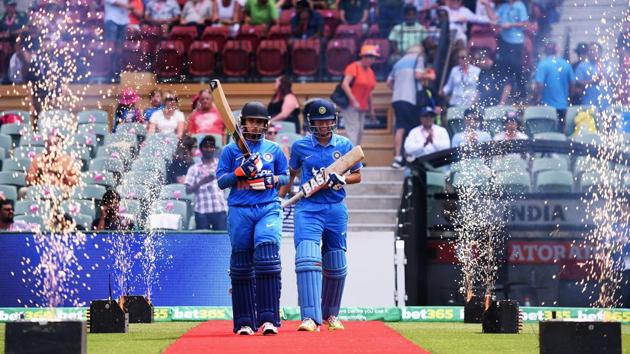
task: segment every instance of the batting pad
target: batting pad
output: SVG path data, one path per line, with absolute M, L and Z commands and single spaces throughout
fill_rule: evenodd
M 258 317 L 257 322 L 259 326 L 266 322 L 270 322 L 277 326 L 280 326 L 280 311 L 279 307 L 281 287 L 281 263 L 279 253 L 279 244 L 266 242 L 255 247 L 254 254 L 254 265 L 256 276 L 256 305 Z
M 310 241 L 302 241 L 297 245 L 296 254 L 295 266 L 297 277 L 298 299 L 301 312 L 301 319 L 310 318 L 318 324 L 322 324 L 321 299 L 322 269 L 322 263 L 320 246 L 316 242 Z
M 249 326 L 256 331 L 254 292 L 254 279 L 253 256 L 251 250 L 237 250 L 232 250 L 230 265 L 230 273 L 232 288 L 232 299 L 234 330 L 234 333 L 243 326 Z
M 323 256 L 323 286 L 322 309 L 324 318 L 327 319 L 330 315 L 338 316 L 339 310 L 347 273 L 347 264 L 346 255 L 344 250 L 335 250 L 327 252 Z

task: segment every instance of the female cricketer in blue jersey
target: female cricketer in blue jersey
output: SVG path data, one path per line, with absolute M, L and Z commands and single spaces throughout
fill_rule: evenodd
M 244 160 L 242 153 L 234 143 L 227 145 L 221 154 L 217 169 L 218 184 L 221 189 L 232 188 L 228 197 L 228 231 L 232 248 L 230 267 L 234 332 L 240 335 L 252 335 L 261 327 L 263 335 L 277 334 L 277 328 L 280 324 L 280 313 L 279 304 L 281 284 L 281 268 L 279 251 L 282 221 L 281 217 L 282 213 L 276 188 L 288 183 L 288 169 L 286 157 L 278 144 L 264 139 L 270 119 L 265 106 L 258 102 L 249 102 L 242 108 L 240 122 L 244 136 L 253 155 Z
M 296 206 L 294 239 L 296 250 L 296 264 L 298 299 L 301 311 L 302 322 L 298 328 L 299 331 L 318 331 L 324 318 L 329 330 L 345 329 L 338 318 L 347 269 L 346 252 L 346 234 L 348 214 L 344 200 L 345 196 L 344 185 L 357 183 L 361 181 L 360 169 L 363 164 L 357 163 L 347 176 L 335 174 L 324 175 L 319 179 L 325 182 L 324 188 L 307 198 L 303 198 Z M 334 133 L 338 119 L 334 104 L 326 99 L 314 99 L 305 104 L 304 112 L 305 119 L 312 134 L 297 140 L 292 146 L 290 158 L 291 182 L 301 169 L 301 186 L 317 174 L 324 174 L 324 169 L 353 148 L 349 139 Z

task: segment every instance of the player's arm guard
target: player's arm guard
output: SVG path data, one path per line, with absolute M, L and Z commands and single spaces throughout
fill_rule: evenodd
M 236 168 L 234 172 L 237 177 L 254 177 L 262 169 L 263 163 L 258 154 L 255 154 L 244 160 L 243 161 L 240 166 Z

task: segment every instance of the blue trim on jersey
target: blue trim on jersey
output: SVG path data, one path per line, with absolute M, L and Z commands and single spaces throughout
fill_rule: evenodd
M 216 174 L 221 188 L 232 187 L 228 199 L 228 206 L 247 206 L 263 204 L 274 202 L 279 202 L 277 188 L 269 189 L 262 191 L 251 190 L 245 178 L 239 178 L 234 182 L 233 180 L 234 170 L 241 165 L 243 158 L 243 154 L 234 143 L 229 143 L 222 151 L 219 161 Z M 288 169 L 286 157 L 277 143 L 263 139 L 258 142 L 247 142 L 253 154 L 258 153 L 261 157 L 263 163 L 263 167 L 256 177 L 272 175 L 279 176 L 288 176 Z
M 331 164 L 337 159 L 350 151 L 354 147 L 348 138 L 333 133 L 329 143 L 325 146 L 321 145 L 317 139 L 311 135 L 306 136 L 294 142 L 292 146 L 290 160 L 290 168 L 296 171 L 301 169 L 302 171 L 300 184 L 303 184 L 312 178 L 315 173 Z M 322 204 L 332 204 L 341 202 L 345 197 L 346 193 L 343 188 L 339 190 L 327 189 L 320 191 L 308 198 L 303 198 L 298 204 L 307 204 L 311 203 Z M 362 168 L 362 163 L 360 161 L 351 168 L 353 172 Z

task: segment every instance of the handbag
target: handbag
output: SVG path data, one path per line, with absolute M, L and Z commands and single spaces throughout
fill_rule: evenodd
M 341 80 L 336 86 L 334 92 L 330 95 L 330 99 L 339 107 L 343 109 L 347 109 L 350 104 L 349 99 L 346 93 L 343 89 L 342 85 L 345 75 Z M 354 82 L 354 77 L 349 85 L 351 88 Z
M 415 72 L 420 54 L 418 54 L 414 66 L 414 79 L 416 90 L 416 108 L 419 110 L 425 107 L 430 106 L 435 109 L 435 101 L 432 94 L 431 90 L 423 85 L 421 89 L 417 89 L 418 85 L 418 81 L 415 76 Z

